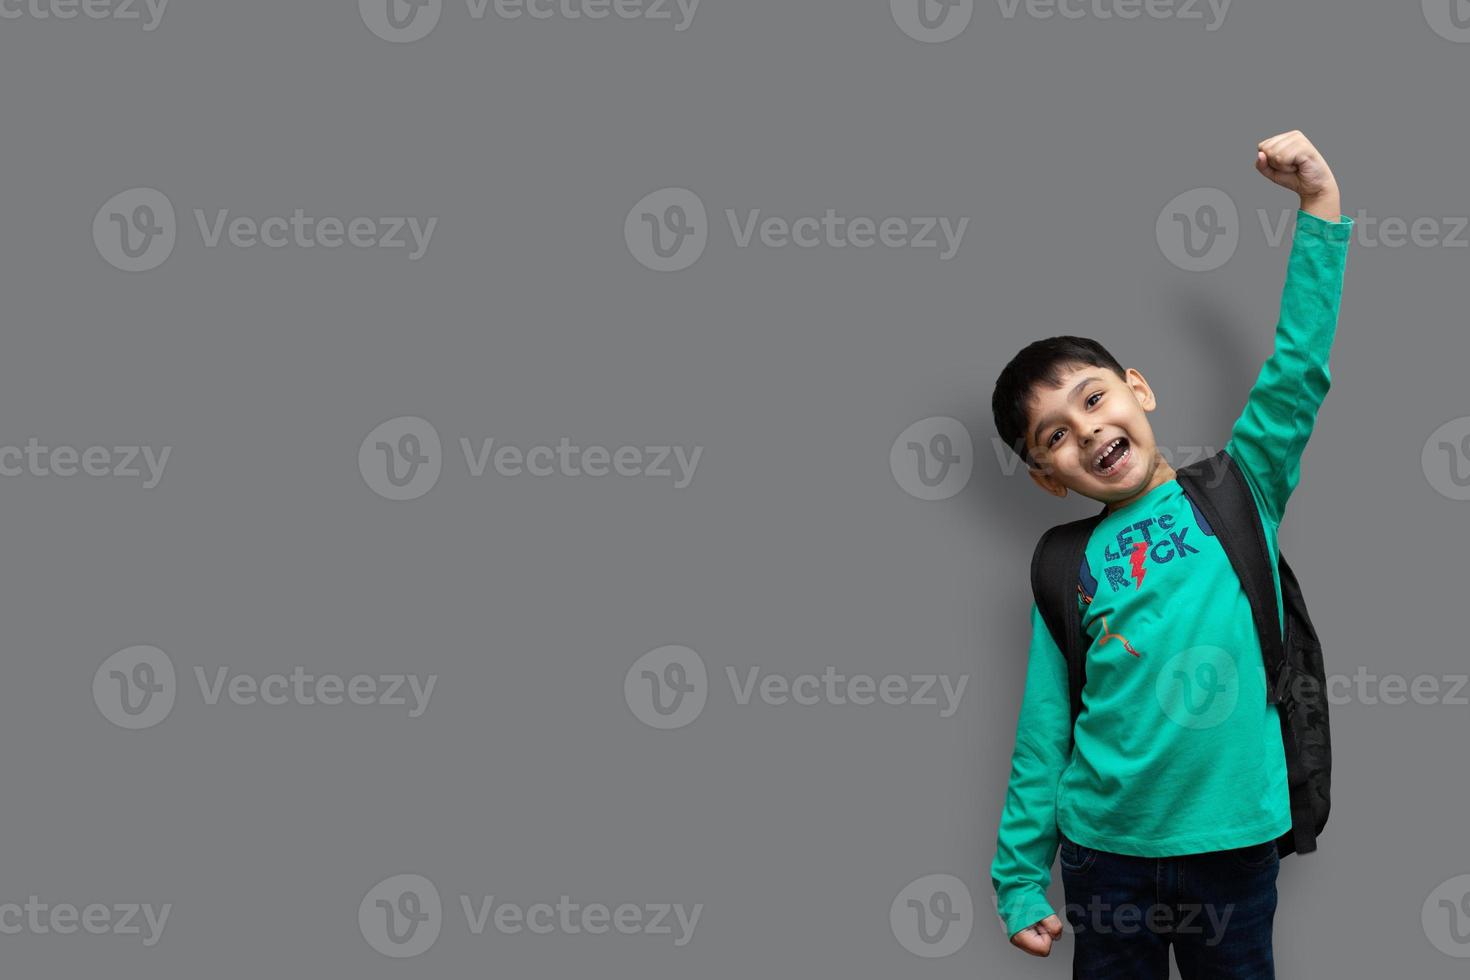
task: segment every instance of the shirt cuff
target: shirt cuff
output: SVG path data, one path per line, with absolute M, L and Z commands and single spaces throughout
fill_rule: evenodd
M 1003 910 L 1001 916 L 1006 929 L 1008 938 L 1051 915 L 1057 914 L 1044 896 L 1019 901 Z
M 1346 242 L 1350 240 L 1354 223 L 1353 219 L 1342 213 L 1337 222 L 1328 221 L 1298 208 L 1296 229 L 1298 233 L 1306 233 L 1333 242 Z

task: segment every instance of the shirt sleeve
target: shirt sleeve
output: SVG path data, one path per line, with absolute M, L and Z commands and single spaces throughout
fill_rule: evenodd
M 1071 714 L 1065 658 L 1033 600 L 1031 611 L 1032 635 L 1023 699 L 1019 715 L 1006 797 L 998 829 L 997 850 L 990 870 L 999 913 L 1010 936 L 1056 912 L 1046 897 L 1057 848 L 1056 801 L 1058 782 L 1070 758 Z
M 1335 223 L 1298 209 L 1272 355 L 1263 366 L 1235 425 L 1226 449 L 1252 483 L 1272 525 L 1279 525 L 1288 499 L 1300 480 L 1300 460 L 1331 382 L 1328 361 L 1336 330 L 1346 259 L 1354 221 L 1344 214 Z

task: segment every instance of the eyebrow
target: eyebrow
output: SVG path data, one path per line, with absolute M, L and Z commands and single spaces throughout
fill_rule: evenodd
M 1069 401 L 1073 399 L 1089 384 L 1101 382 L 1102 378 L 1090 376 L 1080 381 L 1067 396 Z M 1053 417 L 1047 417 L 1040 421 L 1033 432 L 1033 441 L 1039 445 L 1042 432 L 1052 421 Z

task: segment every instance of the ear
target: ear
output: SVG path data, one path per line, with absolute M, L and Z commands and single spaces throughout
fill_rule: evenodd
M 1127 383 L 1143 410 L 1152 411 L 1156 406 L 1156 400 L 1153 390 L 1141 373 L 1135 369 L 1129 367 L 1125 373 L 1127 377 Z
M 1028 474 L 1032 479 L 1043 491 L 1063 499 L 1068 493 L 1066 486 L 1057 481 L 1050 471 L 1041 468 L 1028 465 L 1027 470 Z

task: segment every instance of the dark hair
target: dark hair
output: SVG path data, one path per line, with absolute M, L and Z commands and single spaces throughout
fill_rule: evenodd
M 1088 338 L 1060 335 L 1033 342 L 1016 354 L 998 376 L 992 399 L 992 409 L 996 428 L 1003 443 L 1029 466 L 1036 465 L 1026 448 L 1026 431 L 1030 418 L 1029 406 L 1035 386 L 1060 387 L 1065 370 L 1086 365 L 1108 368 L 1126 382 L 1126 372 L 1117 360 L 1100 344 Z

